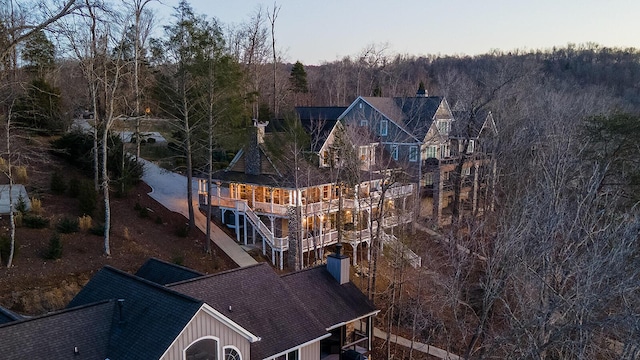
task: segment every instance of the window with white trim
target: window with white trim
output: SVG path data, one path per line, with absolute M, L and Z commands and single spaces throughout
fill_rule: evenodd
M 398 160 L 398 156 L 399 152 L 398 145 L 391 145 L 391 153 L 392 157 L 394 160 Z
M 475 141 L 470 139 L 468 143 L 467 149 L 467 153 L 470 154 L 474 152 L 475 150 Z
M 437 128 L 440 133 L 445 135 L 449 134 L 451 127 L 451 121 L 447 119 L 448 120 L 438 120 L 437 123 Z
M 204 338 L 193 343 L 186 349 L 184 355 L 186 360 L 209 359 L 214 360 L 218 360 L 218 340 L 211 338 Z
M 428 146 L 426 150 L 426 158 L 438 158 L 438 146 L 434 145 L 430 145 L 432 146 Z
M 469 176 L 470 174 L 470 168 L 468 167 L 466 167 L 462 169 L 462 175 L 465 176 Z
M 381 120 L 380 125 L 380 136 L 387 136 L 388 132 L 388 120 Z
M 360 125 L 361 127 L 365 127 L 368 126 L 368 120 L 363 118 L 364 119 L 360 119 Z
M 409 150 L 409 161 L 412 162 L 417 162 L 418 160 L 418 146 L 411 146 Z
M 242 360 L 241 354 L 240 354 L 239 350 L 233 347 L 225 347 L 224 350 L 224 360 Z
M 359 153 L 360 159 L 361 161 L 365 161 L 367 160 L 368 148 L 367 146 L 360 146 L 359 149 Z
M 441 158 L 446 158 L 450 157 L 450 152 L 449 145 L 447 144 L 441 146 Z

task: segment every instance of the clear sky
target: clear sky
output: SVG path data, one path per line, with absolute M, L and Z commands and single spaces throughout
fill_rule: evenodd
M 276 46 L 284 52 L 284 60 L 290 62 L 301 61 L 305 66 L 335 60 L 347 55 L 354 55 L 370 44 L 387 44 L 389 54 L 464 54 L 473 55 L 485 53 L 493 49 L 510 50 L 547 48 L 575 43 L 594 42 L 604 46 L 631 47 L 640 48 L 640 0 L 381 0 L 278 0 L 277 5 L 281 8 L 276 23 Z M 223 24 L 246 22 L 261 4 L 264 8 L 273 8 L 274 2 L 246 0 L 190 0 L 196 13 L 215 17 Z M 162 0 L 162 4 L 153 4 L 158 11 L 159 25 L 171 21 L 172 8 L 180 0 Z

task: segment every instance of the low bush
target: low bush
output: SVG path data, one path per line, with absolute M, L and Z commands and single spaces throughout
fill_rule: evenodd
M 155 223 L 161 225 L 163 224 L 163 221 L 161 217 L 160 216 L 156 216 Z
M 31 198 L 31 212 L 35 214 L 40 214 L 42 211 L 42 204 L 40 199 L 36 198 Z
M 23 217 L 24 217 L 23 213 L 19 212 L 18 211 L 15 215 L 14 213 L 14 222 L 16 227 L 22 227 L 23 225 Z
M 56 226 L 56 230 L 61 233 L 66 234 L 78 232 L 79 228 L 79 222 L 77 219 L 64 217 L 65 218 L 60 219 Z
M 27 170 L 25 166 L 15 166 L 13 170 L 14 174 L 13 175 L 15 184 L 16 183 L 21 184 L 25 184 L 29 181 L 28 180 Z
M 44 255 L 45 259 L 53 260 L 58 259 L 62 257 L 63 247 L 61 239 L 59 233 L 54 233 L 51 237 L 49 241 L 48 247 Z
M 29 227 L 27 228 L 40 229 L 46 228 L 49 226 L 50 220 L 39 215 L 28 214 L 24 215 L 24 216 L 22 221 L 24 226 Z
M 74 178 L 70 179 L 68 185 L 68 195 L 73 198 L 78 198 L 80 194 L 81 182 L 79 179 L 74 177 Z
M 50 188 L 53 193 L 56 194 L 60 195 L 65 193 L 66 189 L 67 186 L 63 177 L 59 170 L 57 170 L 53 172 L 50 182 Z
M 175 232 L 174 230 L 175 235 L 179 237 L 186 238 L 189 234 L 189 229 L 188 225 L 183 225 L 185 226 L 180 226 L 176 227 Z
M 104 236 L 104 233 L 105 229 L 104 224 L 95 223 L 90 229 L 89 232 L 93 235 L 100 236 Z
M 86 215 L 79 217 L 78 220 L 80 230 L 85 231 L 87 231 L 92 228 L 92 220 L 91 216 L 87 215 Z
M 27 212 L 27 203 L 24 197 L 23 197 L 21 193 L 18 198 L 17 202 L 15 206 L 15 210 L 23 214 Z
M 81 213 L 88 215 L 92 215 L 96 209 L 97 199 L 97 193 L 92 182 L 87 180 L 81 182 L 78 196 L 79 202 L 79 209 Z

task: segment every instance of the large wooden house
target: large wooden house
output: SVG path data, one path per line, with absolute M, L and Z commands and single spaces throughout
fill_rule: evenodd
M 305 148 L 288 147 L 295 139 L 277 136 L 278 130 L 270 132 L 267 123 L 255 122 L 247 145 L 237 153 L 228 168 L 215 174 L 210 189 L 207 181 L 201 180 L 199 186 L 200 208 L 206 207 L 211 193 L 211 205 L 216 208 L 215 215 L 227 226 L 235 231 L 237 241 L 260 246 L 264 254 L 282 269 L 287 262 L 293 269 L 303 267 L 302 254 L 313 251 L 317 260 L 322 257 L 323 249 L 339 242 L 351 245 L 354 265 L 357 261 L 358 246 L 370 246 L 375 235 L 380 233 L 381 241 L 393 242 L 396 238 L 387 231 L 398 225 L 410 222 L 414 215 L 412 202 L 415 186 L 411 183 L 395 183 L 391 186 L 385 183 L 389 169 L 380 165 L 380 159 L 385 155 L 375 139 L 353 141 L 337 119 L 346 108 L 323 107 L 319 108 L 298 108 L 298 124 L 308 135 L 310 144 Z M 336 149 L 339 143 L 349 148 L 356 158 L 349 170 L 354 174 L 351 181 L 343 181 L 341 177 L 345 172 L 345 160 Z M 376 232 L 379 225 L 383 231 Z
M 453 112 L 445 98 L 438 96 L 427 96 L 426 92 L 420 90 L 415 97 L 358 97 L 339 117 L 340 121 L 347 126 L 366 128 L 374 135 L 377 142 L 384 147 L 394 160 L 404 168 L 419 187 L 422 198 L 419 216 L 432 219 L 435 224 L 442 225 L 450 217 L 454 193 L 454 181 L 461 178 L 461 185 L 459 197 L 460 205 L 476 214 L 480 209 L 480 197 L 489 191 L 495 167 L 491 154 L 491 148 L 487 145 L 498 134 L 491 113 L 487 111 L 475 112 L 461 111 Z M 460 177 L 455 176 L 459 169 Z

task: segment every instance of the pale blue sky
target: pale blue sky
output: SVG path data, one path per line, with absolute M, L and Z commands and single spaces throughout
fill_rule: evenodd
M 298 60 L 307 65 L 316 64 L 356 54 L 369 44 L 388 44 L 388 54 L 482 54 L 494 49 L 502 50 L 547 48 L 574 43 L 594 42 L 605 46 L 640 47 L 640 0 L 485 0 L 481 1 L 461 0 L 367 0 L 277 0 L 281 8 L 276 24 L 277 47 L 284 51 L 284 61 L 294 62 Z M 272 8 L 273 2 L 242 0 L 190 0 L 196 13 L 215 17 L 222 23 L 240 23 L 246 21 L 259 5 Z M 178 0 L 163 0 L 164 5 L 156 4 L 160 25 L 171 20 L 170 15 Z

